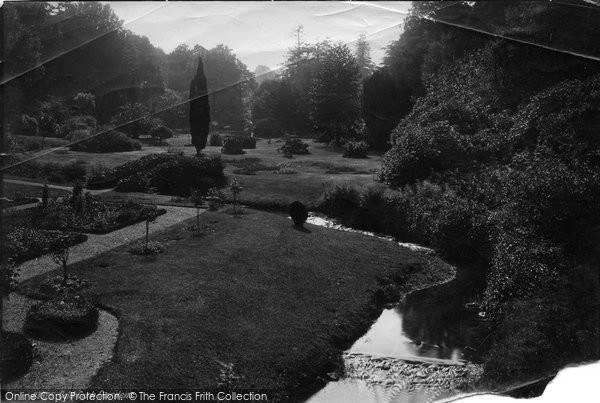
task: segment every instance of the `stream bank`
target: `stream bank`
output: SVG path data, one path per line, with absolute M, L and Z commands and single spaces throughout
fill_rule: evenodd
M 344 366 L 341 376 L 335 373 L 328 374 L 331 380 L 326 387 L 312 396 L 308 401 L 312 403 L 345 401 L 352 402 L 424 402 L 450 396 L 476 382 L 483 373 L 482 366 L 478 364 L 480 356 L 479 343 L 486 330 L 474 312 L 464 308 L 467 304 L 477 299 L 484 284 L 475 269 L 460 268 L 453 277 L 418 290 L 413 285 L 399 304 L 384 309 L 367 332 L 342 354 Z M 312 224 L 345 231 L 356 232 L 396 242 L 393 238 L 344 227 L 329 218 L 311 215 L 307 222 Z M 397 243 L 402 247 L 431 256 L 436 255 L 433 250 L 415 244 Z

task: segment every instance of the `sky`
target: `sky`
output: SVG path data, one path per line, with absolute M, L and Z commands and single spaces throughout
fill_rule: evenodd
M 168 53 L 183 42 L 192 48 L 196 43 L 208 49 L 220 44 L 228 45 L 251 72 L 260 64 L 276 70 L 284 61 L 287 50 L 297 42 L 293 32 L 298 25 L 304 25 L 303 39 L 307 42 L 313 42 L 329 38 L 334 41 L 341 41 L 352 47 L 361 33 L 366 35 L 371 48 L 371 56 L 374 63 L 379 64 L 385 53 L 384 48 L 399 37 L 403 21 L 410 6 L 410 2 L 107 2 L 123 22 L 125 27 L 135 33 L 148 37 L 152 44 Z

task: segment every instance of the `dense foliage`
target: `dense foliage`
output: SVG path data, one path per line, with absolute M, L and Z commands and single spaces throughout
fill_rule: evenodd
M 176 154 L 164 153 L 162 154 L 151 154 L 104 172 L 99 176 L 90 178 L 90 182 L 100 183 L 109 186 L 116 182 L 117 190 L 121 191 L 142 192 L 155 191 L 159 193 L 178 196 L 189 196 L 191 187 L 205 191 L 212 187 L 225 185 L 225 178 L 223 171 L 224 165 L 219 157 L 193 157 Z
M 498 326 L 485 365 L 487 375 L 495 379 L 506 380 L 553 370 L 573 360 L 598 359 L 598 306 L 593 302 L 600 293 L 597 280 L 600 200 L 600 143 L 597 135 L 600 124 L 600 68 L 596 62 L 559 51 L 470 33 L 471 40 L 451 25 L 435 24 L 425 16 L 503 34 L 554 48 L 563 46 L 593 56 L 600 54 L 597 33 L 588 24 L 592 20 L 581 7 L 570 7 L 568 19 L 577 14 L 584 23 L 566 27 L 548 44 L 564 5 L 534 3 L 477 2 L 436 9 L 435 3 L 416 3 L 400 40 L 390 45 L 382 74 L 374 74 L 364 89 L 370 99 L 366 106 L 371 116 L 393 114 L 375 125 L 373 118 L 366 119 L 373 141 L 383 141 L 387 120 L 399 122 L 390 135 L 391 149 L 386 153 L 380 173 L 381 180 L 402 189 L 398 196 L 367 200 L 367 196 L 338 190 L 326 197 L 323 208 L 335 212 L 334 206 L 347 205 L 342 216 L 357 226 L 432 245 L 450 259 L 477 259 L 486 270 L 487 286 L 483 300 L 486 315 Z M 385 82 L 396 82 L 394 89 L 382 93 L 395 101 L 382 106 L 374 97 Z
M 78 139 L 70 145 L 71 150 L 80 151 L 101 153 L 120 152 L 139 150 L 141 149 L 141 143 L 137 140 L 132 139 L 122 132 L 112 130 L 100 132 L 94 135 L 88 136 Z

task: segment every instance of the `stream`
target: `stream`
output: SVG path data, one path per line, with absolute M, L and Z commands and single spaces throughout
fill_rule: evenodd
M 421 403 L 452 396 L 456 388 L 477 379 L 481 374 L 479 345 L 486 335 L 485 325 L 479 318 L 477 309 L 468 309 L 468 304 L 477 300 L 484 287 L 483 276 L 477 274 L 475 268 L 459 267 L 455 278 L 449 282 L 410 293 L 400 304 L 384 310 L 365 335 L 359 339 L 344 353 L 345 375 L 337 381 L 331 381 L 307 401 L 311 403 L 356 402 L 404 402 Z M 392 237 L 382 237 L 372 233 L 344 227 L 327 218 L 311 215 L 306 223 L 335 229 L 361 233 L 394 241 Z M 420 253 L 433 254 L 433 250 L 414 244 L 398 243 Z

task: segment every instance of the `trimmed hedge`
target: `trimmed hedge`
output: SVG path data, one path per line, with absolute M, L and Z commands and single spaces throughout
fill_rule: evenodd
M 31 307 L 27 314 L 24 326 L 24 331 L 28 334 L 35 338 L 46 340 L 65 340 L 79 338 L 89 334 L 97 329 L 99 313 L 97 308 L 83 298 L 78 296 L 74 296 L 64 299 L 60 299 L 41 302 L 36 304 Z
M 299 201 L 295 201 L 290 204 L 289 209 L 289 213 L 296 227 L 302 228 L 308 217 L 308 211 L 305 205 Z
M 15 379 L 27 372 L 33 361 L 33 350 L 31 342 L 27 338 L 21 334 L 9 332 L 0 331 L 0 378 L 5 382 Z

